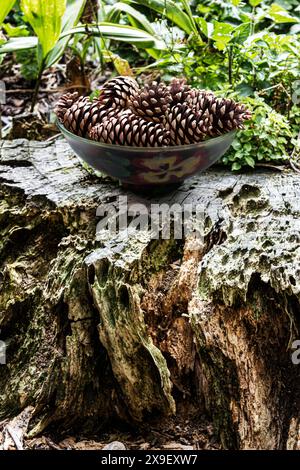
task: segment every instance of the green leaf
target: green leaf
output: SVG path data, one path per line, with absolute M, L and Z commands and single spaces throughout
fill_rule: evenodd
M 138 25 L 140 27 L 154 36 L 155 32 L 145 15 L 144 15 L 137 10 L 131 6 L 125 3 L 121 2 L 117 2 L 117 3 L 113 5 L 109 12 L 107 16 L 107 22 L 112 22 L 113 24 L 121 12 L 128 14 L 129 22 L 133 18 Z M 137 26 L 135 23 L 133 26 Z
M 184 11 L 186 12 L 191 23 L 193 28 L 193 30 L 197 35 L 198 33 L 196 23 L 191 9 L 190 2 L 191 1 L 185 0 L 181 0 L 181 2 L 183 6 Z
M 250 5 L 254 7 L 258 6 L 261 2 L 263 0 L 249 0 Z
M 129 64 L 128 61 L 122 58 L 118 55 L 111 52 L 107 50 L 102 50 L 103 58 L 108 62 L 112 62 L 116 70 L 119 75 L 130 76 L 134 75 Z
M 241 2 L 241 0 L 231 0 L 231 2 L 234 6 L 238 6 Z
M 241 148 L 241 144 L 239 140 L 237 138 L 232 144 L 232 148 L 235 150 L 237 150 Z
M 86 34 L 87 28 L 90 33 L 91 34 L 102 37 L 105 39 L 110 39 L 129 43 L 134 45 L 139 48 L 152 48 L 162 50 L 166 49 L 165 43 L 157 38 L 142 30 L 125 25 L 119 25 L 108 23 L 100 23 L 97 25 L 92 25 L 79 26 L 68 31 L 64 31 L 60 37 L 64 37 L 79 33 Z
M 22 37 L 12 38 L 10 39 L 1 46 L 0 47 L 0 54 L 2 54 L 11 52 L 15 52 L 19 50 L 29 49 L 32 48 L 37 47 L 38 43 L 38 39 L 33 36 L 29 36 L 31 37 Z
M 139 6 L 144 6 L 149 8 L 157 12 L 166 17 L 171 21 L 182 29 L 188 34 L 190 34 L 194 31 L 193 22 L 191 18 L 174 2 L 171 0 L 128 0 L 128 3 L 135 4 Z
M 21 0 L 21 8 L 25 15 L 27 20 L 28 21 L 38 37 L 42 52 L 42 58 L 44 59 L 58 41 L 62 26 L 62 18 L 66 8 L 66 0 L 47 0 L 43 1 L 37 0 Z
M 272 4 L 268 11 L 268 14 L 271 19 L 276 23 L 297 23 L 299 22 L 299 18 L 294 17 L 289 14 L 289 12 L 277 4 L 275 3 L 273 4 Z
M 63 16 L 62 21 L 62 32 L 66 31 L 76 26 L 79 21 L 85 6 L 87 0 L 67 0 L 66 10 Z M 55 45 L 48 55 L 46 59 L 46 67 L 49 67 L 56 63 L 62 56 L 67 45 L 71 37 L 67 36 L 59 40 Z
M 13 26 L 9 23 L 4 23 L 3 26 L 3 28 L 9 37 L 20 37 L 29 36 L 29 32 L 26 26 L 25 25 Z
M 246 163 L 251 167 L 254 168 L 255 166 L 255 161 L 252 157 L 248 156 L 246 156 L 245 159 Z
M 214 29 L 214 30 L 211 36 L 212 38 L 216 43 L 216 47 L 220 50 L 224 50 L 226 46 L 231 39 L 232 37 L 231 32 L 235 29 L 234 26 L 233 26 L 228 23 L 224 23 L 216 21 L 213 21 Z
M 198 17 L 196 20 L 198 25 L 199 26 L 201 31 L 207 38 L 211 38 L 212 32 L 213 34 L 214 27 L 212 23 L 208 22 L 203 18 L 202 17 Z
M 235 44 L 238 44 L 243 45 L 250 35 L 251 33 L 251 23 L 243 23 L 234 29 L 234 32 L 232 33 L 233 39 L 232 39 Z
M 241 165 L 240 163 L 236 162 L 234 162 L 232 166 L 232 170 L 235 171 L 236 171 L 240 170 L 242 166 Z
M 245 97 L 253 95 L 254 91 L 252 87 L 249 84 L 245 83 L 240 83 L 240 84 L 236 86 L 236 90 L 239 94 L 241 96 Z
M 1 26 L 6 17 L 15 4 L 16 0 L 1 0 L 0 17 L 0 26 Z

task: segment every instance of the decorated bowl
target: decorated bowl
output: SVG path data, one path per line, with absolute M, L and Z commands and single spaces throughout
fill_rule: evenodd
M 227 150 L 233 141 L 235 135 L 235 131 L 195 144 L 178 146 L 141 148 L 107 144 L 98 142 L 78 136 L 65 129 L 64 125 L 57 123 L 60 130 L 77 156 L 78 156 L 93 168 L 103 173 L 119 180 L 127 185 L 148 187 L 152 186 L 173 185 L 181 182 L 206 169 L 216 162 Z

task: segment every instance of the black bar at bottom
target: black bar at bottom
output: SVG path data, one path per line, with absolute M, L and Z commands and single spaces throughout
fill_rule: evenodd
M 232 467 L 239 466 L 239 470 L 241 464 L 261 464 L 273 462 L 275 463 L 282 462 L 285 466 L 292 463 L 299 464 L 300 452 L 296 451 L 209 451 L 202 450 L 198 451 L 130 451 L 69 451 L 65 450 L 59 451 L 54 450 L 44 451 L 34 450 L 36 451 L 0 451 L 0 464 L 12 464 L 15 462 L 24 465 L 26 462 L 42 464 L 40 463 L 54 464 L 56 461 L 61 464 L 74 462 L 77 465 L 84 464 L 82 465 L 95 464 L 98 466 L 112 466 L 117 465 L 126 468 L 138 468 L 145 465 L 153 466 L 160 465 L 177 465 L 181 466 L 188 465 L 196 466 L 197 465 L 212 464 L 229 465 Z

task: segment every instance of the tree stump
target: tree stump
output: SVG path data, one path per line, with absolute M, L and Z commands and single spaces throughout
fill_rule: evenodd
M 16 416 L 29 406 L 34 410 L 30 422 L 30 436 L 50 428 L 85 431 L 103 429 L 107 423 L 117 420 L 139 424 L 157 417 L 162 420 L 177 413 L 207 413 L 211 418 L 224 448 L 300 449 L 300 367 L 291 361 L 293 340 L 299 338 L 300 310 L 299 176 L 291 172 L 257 171 L 249 174 L 235 175 L 225 170 L 214 169 L 185 182 L 180 188 L 164 196 L 137 196 L 121 188 L 108 178 L 95 176 L 84 169 L 63 139 L 46 143 L 17 140 L 1 142 L 0 181 L 0 257 L 0 338 L 6 348 L 6 365 L 0 365 L 0 419 Z M 189 203 L 203 207 L 203 237 L 200 242 L 191 233 L 182 239 L 152 239 L 149 233 L 123 233 L 101 239 L 96 237 L 97 207 L 116 207 L 118 198 L 127 194 L 131 202 L 181 204 Z

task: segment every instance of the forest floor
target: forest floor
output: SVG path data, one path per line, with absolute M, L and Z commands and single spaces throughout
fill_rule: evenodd
M 2 138 L 8 139 L 25 138 L 44 141 L 59 133 L 55 124 L 55 116 L 53 112 L 54 105 L 62 93 L 69 91 L 77 91 L 81 94 L 86 94 L 99 87 L 111 75 L 111 71 L 108 69 L 101 73 L 91 64 L 87 72 L 81 72 L 80 65 L 71 60 L 66 64 L 61 64 L 44 72 L 38 95 L 37 101 L 33 111 L 31 110 L 32 100 L 34 94 L 35 84 L 34 80 L 25 79 L 22 74 L 22 67 L 14 62 L 12 58 L 6 58 L 1 66 L 0 77 L 0 81 L 4 82 L 5 90 L 5 102 L 0 105 L 0 115 L 2 127 Z
M 212 424 L 203 416 L 186 419 L 178 417 L 158 422 L 153 422 L 152 426 L 146 425 L 141 425 L 137 428 L 127 428 L 123 425 L 115 426 L 101 433 L 89 435 L 88 437 L 79 434 L 69 433 L 59 434 L 50 431 L 40 436 L 31 439 L 26 437 L 26 429 L 18 427 L 18 421 L 16 418 L 9 423 L 7 420 L 0 423 L 0 447 L 12 450 L 19 447 L 15 444 L 21 443 L 23 450 L 100 450 L 106 447 L 110 449 L 117 448 L 121 445 L 130 450 L 217 450 L 221 448 L 220 444 L 215 436 Z

